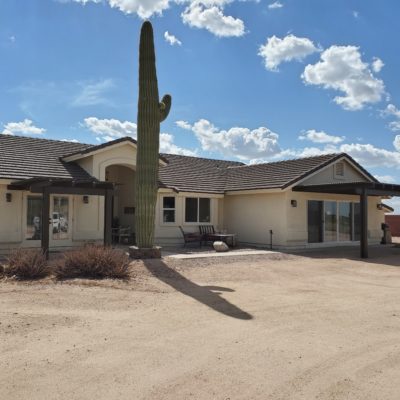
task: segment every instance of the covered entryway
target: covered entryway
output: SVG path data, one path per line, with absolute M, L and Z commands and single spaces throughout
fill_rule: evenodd
M 360 254 L 361 258 L 368 258 L 368 197 L 374 196 L 377 197 L 385 197 L 400 196 L 400 185 L 390 184 L 375 182 L 353 182 L 349 183 L 339 183 L 316 185 L 300 185 L 293 188 L 292 191 L 315 193 L 343 194 L 348 195 L 358 195 L 360 200 L 357 212 L 358 217 L 354 224 L 354 213 L 353 216 L 353 220 L 354 232 L 359 231 L 360 249 Z M 313 229 L 312 235 L 316 237 L 322 233 L 317 229 Z M 315 211 L 314 216 L 318 212 L 316 204 L 313 211 Z M 331 234 L 333 234 L 333 228 L 331 228 Z
M 19 190 L 28 191 L 33 194 L 41 194 L 41 197 L 32 198 L 36 201 L 40 199 L 40 205 L 36 203 L 36 208 L 41 210 L 41 215 L 40 220 L 32 223 L 33 236 L 40 236 L 41 248 L 48 258 L 49 246 L 59 240 L 68 242 L 71 222 L 71 205 L 70 201 L 71 195 L 94 196 L 101 196 L 105 198 L 104 207 L 104 245 L 111 245 L 112 239 L 112 201 L 114 190 L 114 184 L 110 182 L 102 182 L 95 179 L 91 180 L 57 179 L 51 178 L 33 178 L 14 182 L 7 186 L 9 190 Z

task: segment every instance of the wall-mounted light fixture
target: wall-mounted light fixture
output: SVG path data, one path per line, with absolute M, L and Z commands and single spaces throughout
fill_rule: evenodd
M 83 195 L 83 202 L 84 204 L 88 204 L 89 202 L 89 196 L 85 195 L 84 197 Z
M 11 202 L 12 200 L 12 194 L 10 193 L 6 193 L 6 202 Z
M 383 208 L 383 207 L 382 203 L 378 203 L 377 205 L 377 209 L 380 210 L 384 209 Z
M 293 207 L 297 207 L 297 200 L 293 200 L 292 198 L 291 202 L 291 206 Z

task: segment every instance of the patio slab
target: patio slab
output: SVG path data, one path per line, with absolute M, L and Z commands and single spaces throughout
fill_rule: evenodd
M 163 256 L 166 257 L 176 259 L 193 259 L 198 258 L 221 257 L 243 256 L 260 255 L 264 255 L 277 254 L 277 251 L 258 249 L 239 249 L 237 250 L 231 250 L 227 252 L 217 252 L 213 250 L 201 251 L 188 253 L 176 252 L 163 251 Z

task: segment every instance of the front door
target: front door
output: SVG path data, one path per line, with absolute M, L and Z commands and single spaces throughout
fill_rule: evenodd
M 71 244 L 71 238 L 72 220 L 71 216 L 72 204 L 72 198 L 68 196 L 64 195 L 55 195 L 50 198 L 50 246 L 67 246 Z

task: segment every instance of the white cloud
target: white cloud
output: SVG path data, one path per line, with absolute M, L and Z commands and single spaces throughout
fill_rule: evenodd
M 229 2 L 229 0 L 194 0 L 187 6 L 182 14 L 181 14 L 183 22 L 191 27 L 194 27 L 207 30 L 215 35 L 219 37 L 237 37 L 245 35 L 244 22 L 240 19 L 224 15 L 224 4 Z
M 60 140 L 66 142 L 79 143 L 79 140 L 75 139 L 62 139 Z
M 386 109 L 382 111 L 382 115 L 385 116 L 390 116 L 395 118 L 395 120 L 390 122 L 389 124 L 389 128 L 393 131 L 395 132 L 400 131 L 400 110 L 396 108 L 394 104 L 389 104 L 386 108 Z
M 400 152 L 400 135 L 396 135 L 394 139 L 393 144 L 396 150 Z
M 317 131 L 313 129 L 306 131 L 299 136 L 300 141 L 301 140 L 308 140 L 315 143 L 328 143 L 337 144 L 344 141 L 345 137 L 343 136 L 338 136 L 330 135 L 323 131 Z
M 373 146 L 372 144 L 344 144 L 340 146 L 340 151 L 347 153 L 358 161 L 362 165 L 368 167 L 375 167 L 400 168 L 400 153 L 396 151 L 391 151 Z
M 81 84 L 81 90 L 79 94 L 74 98 L 72 102 L 72 106 L 78 107 L 85 106 L 90 106 L 104 104 L 109 104 L 110 102 L 105 95 L 108 92 L 115 87 L 115 85 L 112 79 L 105 79 L 94 83 L 85 83 Z
M 114 140 L 122 137 L 129 136 L 135 138 L 137 137 L 137 124 L 129 121 L 122 121 L 115 119 L 99 119 L 95 117 L 89 117 L 84 119 L 84 126 L 97 135 L 97 137 L 102 138 L 106 141 Z
M 2 133 L 2 134 L 7 135 L 13 135 L 17 134 L 26 135 L 42 135 L 47 130 L 43 128 L 39 128 L 34 125 L 32 120 L 26 119 L 20 122 L 10 122 L 4 125 L 4 129 Z
M 95 117 L 89 117 L 84 119 L 84 123 L 83 125 L 96 135 L 96 140 L 100 142 L 106 142 L 127 136 L 137 139 L 137 124 L 129 121 L 121 121 L 117 119 L 99 119 Z M 196 153 L 190 150 L 178 146 L 173 143 L 174 139 L 173 135 L 166 133 L 160 133 L 160 152 L 186 155 L 195 155 Z
M 377 73 L 379 73 L 384 66 L 385 65 L 381 59 L 377 57 L 374 57 L 372 62 L 371 65 L 373 71 Z
M 192 128 L 192 127 L 187 121 L 179 120 L 175 122 L 176 125 L 181 128 L 187 130 L 191 130 Z
M 377 179 L 381 182 L 386 183 L 395 183 L 396 181 L 394 177 L 390 175 L 374 175 L 376 179 Z
M 279 1 L 275 1 L 275 2 L 268 5 L 268 8 L 271 9 L 278 9 L 284 7 L 284 5 Z
M 264 58 L 265 68 L 271 71 L 277 71 L 279 65 L 283 62 L 287 62 L 293 60 L 301 61 L 307 56 L 318 51 L 319 50 L 310 39 L 306 38 L 297 37 L 291 34 L 281 39 L 275 36 L 267 38 L 266 44 L 259 47 L 258 55 Z
M 173 143 L 174 141 L 174 136 L 170 134 L 166 133 L 161 133 L 160 136 L 160 152 L 166 153 L 183 155 L 190 156 L 195 156 L 196 152 L 178 146 Z
M 343 92 L 345 96 L 335 96 L 334 101 L 345 109 L 350 110 L 361 110 L 366 104 L 379 102 L 385 92 L 383 81 L 374 77 L 368 63 L 363 62 L 358 47 L 352 46 L 337 46 L 333 45 L 321 54 L 321 60 L 313 65 L 310 64 L 306 66 L 302 77 L 306 84 L 321 86 L 326 89 L 333 89 Z
M 182 42 L 173 35 L 167 31 L 164 33 L 164 37 L 167 42 L 171 45 L 176 45 L 181 46 L 182 44 Z
M 108 0 L 111 7 L 117 8 L 123 12 L 127 14 L 137 14 L 140 18 L 144 19 L 148 18 L 154 14 L 162 14 L 163 11 L 169 7 L 169 0 Z
M 59 2 L 66 3 L 72 1 L 78 3 L 86 4 L 91 2 L 94 3 L 102 3 L 105 1 L 107 1 L 112 8 L 116 8 L 126 14 L 137 14 L 140 18 L 145 19 L 150 17 L 154 14 L 162 14 L 163 11 L 169 7 L 169 0 L 64 0 L 58 0 Z
M 281 152 L 278 142 L 279 135 L 264 127 L 260 127 L 253 130 L 241 127 L 233 127 L 228 130 L 221 130 L 216 127 L 206 119 L 201 119 L 191 125 L 191 129 L 200 143 L 203 150 L 213 152 L 219 153 L 226 157 L 235 157 L 245 161 L 249 161 L 257 159 L 263 159 L 272 157 Z M 186 123 L 181 125 L 184 125 L 187 130 Z

